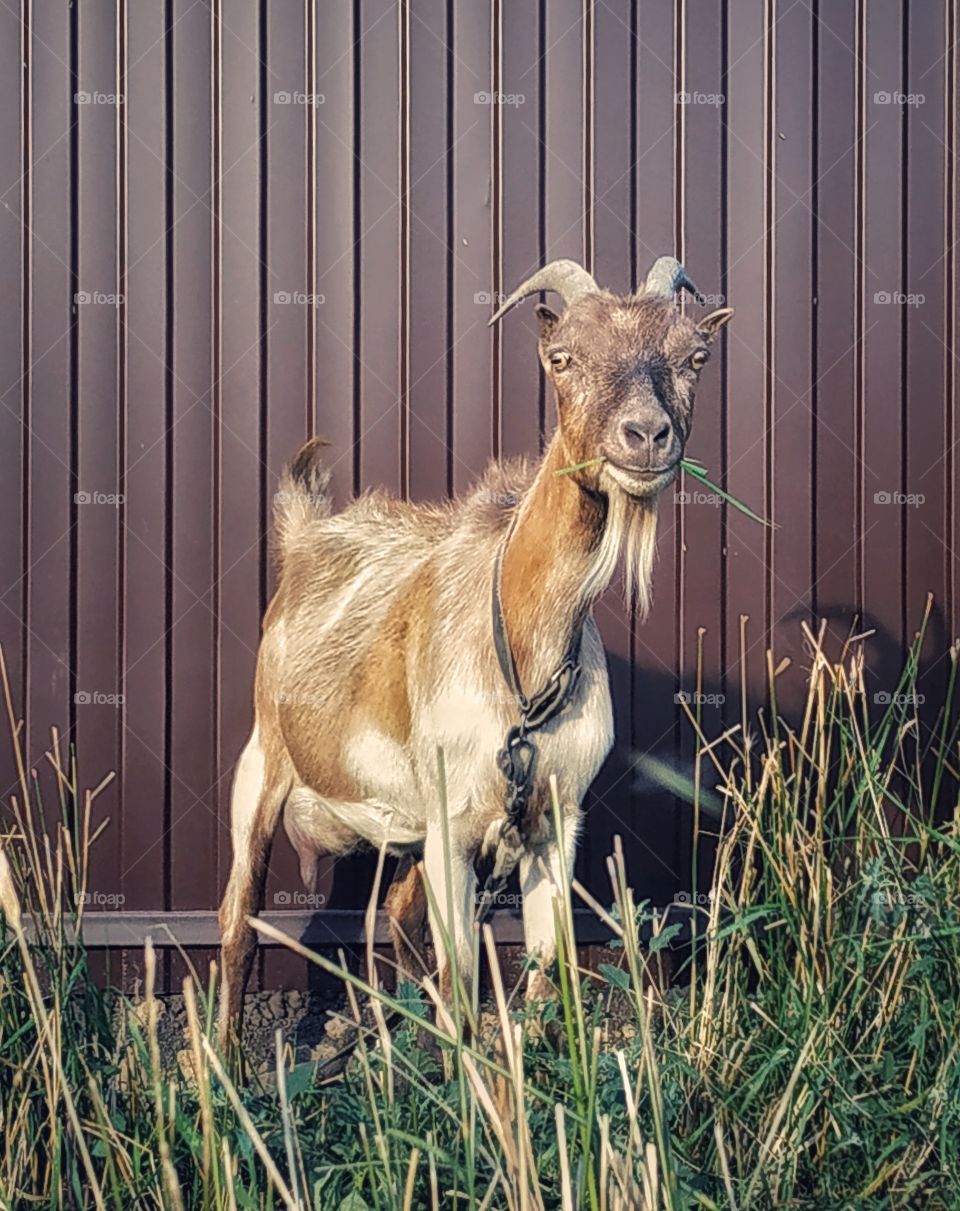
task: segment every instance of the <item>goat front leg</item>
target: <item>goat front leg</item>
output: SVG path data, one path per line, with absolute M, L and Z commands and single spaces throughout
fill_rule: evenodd
M 555 902 L 563 893 L 563 871 L 570 879 L 576 848 L 576 820 L 568 817 L 565 828 L 563 853 L 556 838 L 529 848 L 520 861 L 520 881 L 524 927 L 525 947 L 529 957 L 536 960 L 536 966 L 529 972 L 526 999 L 533 1002 L 551 998 L 556 994 L 545 972 L 556 957 L 557 949 Z
M 472 926 L 475 908 L 477 879 L 472 861 L 462 847 L 451 837 L 448 856 L 445 852 L 442 830 L 438 822 L 428 830 L 424 850 L 423 872 L 429 889 L 429 920 L 437 962 L 440 994 L 447 1005 L 451 1004 L 453 997 L 453 973 L 449 962 L 448 945 L 452 953 L 461 985 L 469 1000 L 473 957 Z

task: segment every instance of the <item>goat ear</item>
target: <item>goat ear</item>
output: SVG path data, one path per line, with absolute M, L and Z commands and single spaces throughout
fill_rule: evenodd
M 535 312 L 538 321 L 539 335 L 540 339 L 546 339 L 552 331 L 559 318 L 557 314 L 544 304 L 538 304 L 535 308 Z
M 697 325 L 697 330 L 707 343 L 713 343 L 721 329 L 732 319 L 735 313 L 735 309 L 727 307 L 715 310 L 702 319 Z

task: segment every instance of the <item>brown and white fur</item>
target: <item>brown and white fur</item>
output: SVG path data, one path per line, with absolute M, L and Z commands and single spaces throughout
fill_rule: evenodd
M 542 271 L 512 296 L 553 287 L 568 301 L 563 315 L 538 307 L 540 360 L 556 391 L 559 423 L 540 464 L 525 460 L 494 464 L 469 495 L 443 505 L 414 505 L 373 491 L 334 513 L 319 460 L 320 442 L 308 443 L 289 467 L 277 498 L 279 585 L 264 619 L 255 686 L 256 723 L 236 769 L 232 802 L 233 865 L 221 908 L 223 980 L 221 1030 L 224 1041 L 238 1018 L 257 938 L 247 919 L 260 910 L 272 839 L 281 818 L 299 858 L 303 882 L 311 888 L 321 854 L 343 854 L 362 844 L 406 855 L 386 901 L 400 966 L 417 973 L 416 943 L 428 914 L 445 996 L 452 980 L 439 930 L 449 931 L 461 976 L 470 970 L 478 855 L 493 845 L 503 816 L 504 782 L 495 758 L 518 714 L 499 669 L 491 635 L 491 584 L 497 551 L 514 522 L 502 566 L 502 611 L 522 685 L 528 694 L 541 687 L 565 654 L 573 626 L 584 617 L 580 679 L 570 705 L 538 735 L 539 759 L 520 877 L 526 949 L 546 965 L 555 954 L 552 900 L 562 864 L 546 792 L 550 773 L 557 774 L 565 813 L 566 866 L 573 862 L 582 799 L 613 744 L 613 716 L 604 651 L 590 608 L 626 554 L 629 580 L 645 608 L 655 547 L 656 495 L 673 480 L 690 428 L 695 383 L 710 346 L 732 312 L 725 308 L 695 322 L 676 306 L 671 288 L 657 290 L 654 271 L 639 294 L 621 298 L 600 290 L 580 267 L 562 261 Z M 445 870 L 437 749 L 445 756 L 450 868 Z M 546 981 L 534 970 L 528 995 L 543 996 Z M 561 476 L 561 469 L 603 456 L 607 460 Z M 446 921 L 447 875 L 453 888 L 453 920 Z M 441 919 L 426 907 L 425 877 Z

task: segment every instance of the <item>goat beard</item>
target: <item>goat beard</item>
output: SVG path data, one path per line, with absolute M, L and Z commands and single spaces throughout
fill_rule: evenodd
M 603 592 L 612 580 L 622 559 L 624 594 L 628 606 L 635 605 L 641 618 L 647 617 L 651 603 L 652 573 L 656 550 L 657 508 L 656 498 L 635 497 L 622 490 L 608 492 L 608 507 L 602 538 L 597 548 L 585 585 L 585 594 L 591 601 Z

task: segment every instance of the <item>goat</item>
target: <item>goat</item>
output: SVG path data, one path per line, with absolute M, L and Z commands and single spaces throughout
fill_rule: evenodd
M 371 491 L 334 513 L 316 439 L 303 447 L 286 472 L 277 497 L 278 587 L 264 618 L 255 682 L 255 726 L 236 768 L 232 798 L 232 867 L 220 912 L 223 978 L 220 1027 L 224 1042 L 239 1017 L 257 938 L 248 920 L 260 910 L 272 839 L 282 815 L 307 888 L 313 888 L 320 854 L 343 854 L 363 843 L 405 856 L 386 898 L 388 919 L 400 969 L 416 974 L 425 919 L 432 929 L 442 995 L 450 997 L 452 977 L 441 930 L 447 932 L 460 976 L 470 971 L 478 856 L 493 851 L 503 830 L 505 794 L 497 754 L 519 711 L 498 652 L 505 644 L 516 681 L 529 692 L 549 682 L 576 637 L 579 677 L 567 684 L 567 701 L 539 731 L 536 776 L 524 807 L 519 862 L 526 950 L 539 961 L 531 971 L 526 995 L 541 999 L 550 989 L 543 970 L 555 953 L 552 899 L 563 864 L 572 867 L 583 797 L 613 745 L 613 717 L 605 655 L 591 609 L 625 555 L 628 590 L 646 612 L 655 546 L 656 498 L 675 478 L 690 430 L 696 386 L 711 346 L 734 312 L 724 307 L 696 320 L 675 305 L 678 289 L 697 290 L 675 258 L 661 257 L 636 295 L 616 297 L 573 261 L 553 261 L 518 287 L 489 322 L 532 293 L 555 291 L 566 304 L 562 314 L 538 304 L 539 360 L 555 390 L 559 422 L 542 459 L 495 463 L 467 496 L 445 504 L 411 504 Z M 546 784 L 554 772 L 563 793 L 564 855 L 554 831 Z M 443 829 L 437 751 L 446 759 L 447 819 Z M 503 643 L 494 644 L 491 629 L 491 586 L 494 598 Z M 453 920 L 446 920 L 448 882 L 453 896 Z

